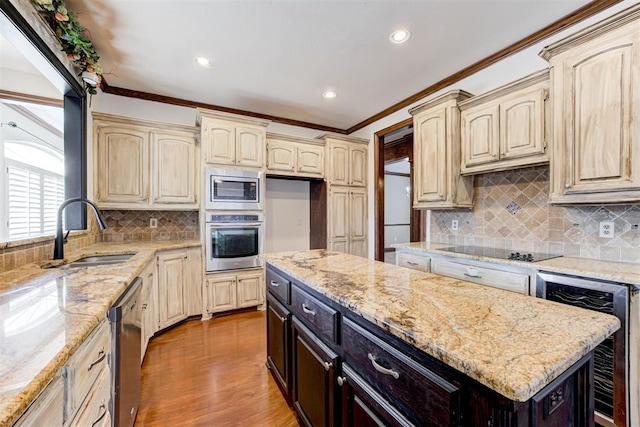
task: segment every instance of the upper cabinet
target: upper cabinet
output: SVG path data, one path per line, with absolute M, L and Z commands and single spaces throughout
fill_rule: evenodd
M 482 95 L 460 102 L 462 125 L 462 160 L 461 173 L 466 174 L 504 170 L 548 162 L 545 126 L 545 102 L 548 92 L 549 70 L 543 70 Z
M 324 134 L 317 138 L 326 141 L 328 153 L 326 165 L 328 184 L 336 185 L 366 187 L 367 182 L 368 140 L 364 139 L 335 134 Z
M 278 175 L 324 178 L 324 155 L 325 151 L 324 146 L 324 141 L 313 139 L 302 138 L 279 134 L 267 133 L 267 173 Z
M 460 111 L 458 107 L 458 103 L 473 96 L 467 92 L 456 90 L 447 93 L 410 110 L 413 116 L 414 128 L 414 186 L 413 208 L 430 209 L 471 208 L 473 204 L 473 177 L 460 175 L 461 160 L 460 135 Z
M 266 127 L 270 121 L 254 119 L 239 115 L 203 110 L 198 110 L 198 121 L 201 127 L 202 153 L 204 163 L 240 167 L 260 169 L 264 168 L 265 156 Z
M 615 203 L 640 201 L 640 5 L 636 5 L 624 11 L 543 49 L 540 55 L 549 61 L 551 70 L 553 117 L 553 150 L 550 173 L 550 203 L 557 204 L 580 203 Z
M 197 209 L 197 168 L 198 140 L 196 128 L 178 125 L 172 125 L 98 113 L 93 113 L 94 140 L 94 199 L 99 207 L 111 209 Z

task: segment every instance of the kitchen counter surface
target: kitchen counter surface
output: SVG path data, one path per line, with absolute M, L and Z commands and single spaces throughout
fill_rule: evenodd
M 598 260 L 563 256 L 534 263 L 493 258 L 489 257 L 456 253 L 441 250 L 442 248 L 456 246 L 451 244 L 428 242 L 411 242 L 413 243 L 393 244 L 396 249 L 404 249 L 412 251 L 436 254 L 447 256 L 477 260 L 489 263 L 508 265 L 514 265 L 544 271 L 569 274 L 585 277 L 612 281 L 640 286 L 640 264 Z
M 396 266 L 341 253 L 318 250 L 295 252 L 271 253 L 263 256 L 267 262 L 356 314 L 512 400 L 526 401 L 557 377 L 620 327 L 619 319 L 612 316 L 433 274 Z
M 51 261 L 45 264 L 31 264 L 0 274 L 0 390 L 0 426 L 11 425 L 37 396 L 101 321 L 106 317 L 106 312 L 134 278 L 138 276 L 158 251 L 200 246 L 200 241 L 155 241 L 112 243 L 98 243 L 70 253 L 64 261 Z M 136 253 L 131 259 L 120 264 L 77 268 L 42 268 L 71 261 L 85 256 L 124 253 Z

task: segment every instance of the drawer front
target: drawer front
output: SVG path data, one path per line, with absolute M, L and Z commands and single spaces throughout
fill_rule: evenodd
M 399 266 L 430 272 L 430 258 L 414 255 L 403 253 L 397 253 L 397 265 Z
M 292 300 L 291 309 L 295 316 L 306 322 L 317 335 L 330 342 L 338 344 L 338 325 L 339 313 L 321 302 L 294 284 L 292 287 Z
M 59 426 L 63 425 L 63 398 L 64 394 L 63 385 L 63 379 L 57 376 L 45 389 L 27 409 L 25 413 L 18 420 L 13 427 L 46 426 Z
M 383 396 L 391 402 L 398 402 L 399 410 L 418 425 L 443 426 L 457 425 L 459 416 L 459 389 L 435 373 L 420 365 L 346 317 L 343 321 L 343 346 L 344 360 Z
M 524 274 L 520 274 L 480 267 L 469 266 L 464 264 L 438 259 L 432 260 L 432 272 L 438 274 L 459 279 L 493 287 L 523 294 L 529 294 L 529 276 Z
M 109 426 L 111 418 L 109 413 L 110 387 L 110 381 L 109 370 L 105 368 L 102 372 L 88 396 L 79 409 L 77 415 L 70 425 L 79 427 L 90 426 L 98 427 Z
M 65 385 L 67 392 L 68 399 L 66 403 L 67 411 L 67 420 L 71 418 L 88 393 L 91 387 L 107 365 L 110 349 L 110 341 L 109 324 L 105 319 L 96 329 L 72 358 L 65 368 L 67 380 Z
M 271 269 L 266 269 L 266 284 L 267 290 L 276 296 L 282 302 L 288 305 L 291 302 L 290 297 L 290 293 L 291 285 L 290 281 Z

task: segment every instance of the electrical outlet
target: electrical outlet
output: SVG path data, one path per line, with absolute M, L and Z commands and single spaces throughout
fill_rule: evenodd
M 454 231 L 458 230 L 458 220 L 452 220 L 451 229 Z
M 610 221 L 601 221 L 599 224 L 599 237 L 604 238 L 613 238 L 614 236 L 614 222 Z
M 157 218 L 150 218 L 149 227 L 153 229 L 157 228 L 158 223 Z

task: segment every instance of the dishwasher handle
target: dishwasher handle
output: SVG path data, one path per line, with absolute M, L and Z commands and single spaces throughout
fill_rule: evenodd
M 141 277 L 136 277 L 123 293 L 116 301 L 109 310 L 107 314 L 109 321 L 114 322 L 120 321 L 127 313 L 136 307 L 141 288 L 142 282 Z

